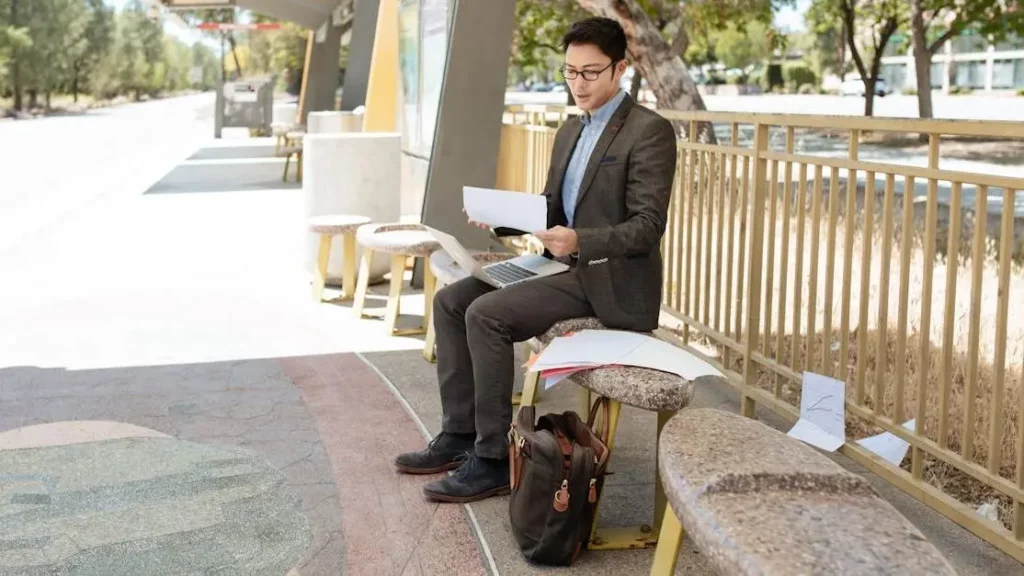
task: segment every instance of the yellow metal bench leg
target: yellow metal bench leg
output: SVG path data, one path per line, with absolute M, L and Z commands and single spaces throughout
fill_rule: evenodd
M 436 362 L 436 336 L 434 328 L 433 320 L 432 317 L 427 326 L 427 331 L 426 333 L 423 354 L 424 359 L 431 363 Z
M 532 406 L 536 405 L 538 393 L 540 376 L 540 372 L 528 372 L 524 380 L 523 391 L 519 394 L 513 394 L 512 401 L 512 405 L 528 406 Z
M 684 534 L 680 521 L 674 512 L 670 509 L 666 511 L 658 540 L 651 571 L 651 576 L 670 576 L 674 574 Z
M 436 339 L 432 314 L 434 297 L 437 290 L 437 280 L 430 268 L 429 262 L 424 260 L 424 323 L 426 332 L 423 352 L 423 356 L 427 361 L 432 363 L 436 361 L 436 353 L 435 349 Z
M 286 157 L 282 179 L 283 182 L 287 182 L 288 172 L 289 167 L 291 159 L 291 155 L 289 153 Z
M 354 311 L 357 319 L 364 317 L 364 310 L 369 281 L 370 270 L 372 263 L 373 255 L 373 251 L 364 247 L 361 261 L 353 306 Z
M 652 547 L 656 545 L 658 537 L 657 531 L 649 525 L 621 528 L 598 528 L 599 518 L 599 509 L 604 490 L 602 489 L 595 511 L 591 532 L 591 536 L 588 548 L 592 550 L 613 550 L 640 549 Z M 610 400 L 609 439 L 608 446 L 614 458 L 614 446 L 621 405 L 618 401 Z
M 321 302 L 323 298 L 324 287 L 325 287 L 332 240 L 334 238 L 329 234 L 319 234 L 319 246 L 317 258 L 315 274 L 313 284 L 313 297 L 315 302 Z
M 303 178 L 303 155 L 302 151 L 297 152 L 296 173 L 296 181 L 301 182 Z
M 354 298 L 357 272 L 357 263 L 356 238 L 354 233 L 349 232 L 342 235 L 343 249 L 343 280 L 342 278 L 343 291 L 342 300 L 348 300 Z
M 394 334 L 397 330 L 397 322 L 400 311 L 400 302 L 403 280 L 404 282 L 405 259 L 405 255 L 395 254 L 391 258 L 391 268 L 390 289 L 387 302 L 385 316 L 385 323 L 388 330 L 388 334 Z

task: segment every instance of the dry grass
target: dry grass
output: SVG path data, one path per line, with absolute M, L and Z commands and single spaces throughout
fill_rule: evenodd
M 854 220 L 847 220 L 845 185 L 836 196 L 834 237 L 829 235 L 830 203 L 827 193 L 822 195 L 818 223 L 812 223 L 813 203 L 805 204 L 803 246 L 798 250 L 799 224 L 797 201 L 784 207 L 781 188 L 773 211 L 770 202 L 765 213 L 765 258 L 761 286 L 769 286 L 770 306 L 762 302 L 758 331 L 769 335 L 760 348 L 768 357 L 798 372 L 806 370 L 846 379 L 849 402 L 857 402 L 858 359 L 864 364 L 862 405 L 892 421 L 918 419 L 918 432 L 938 442 L 940 399 L 945 384 L 948 394 L 945 443 L 951 451 L 962 452 L 967 406 L 974 402 L 974 435 L 970 460 L 986 467 L 990 449 L 999 450 L 998 474 L 1015 481 L 1024 355 L 1024 315 L 1015 311 L 1024 301 L 1024 271 L 1011 260 L 1008 289 L 1000 299 L 998 255 L 990 231 L 983 235 L 985 256 L 980 259 L 981 284 L 975 291 L 971 255 L 974 240 L 969 218 L 961 218 L 960 246 L 951 260 L 924 248 L 924 204 L 914 206 L 914 227 L 907 239 L 906 302 L 901 302 L 902 248 L 902 198 L 895 196 L 892 227 L 883 229 L 882 196 L 875 197 L 870 234 L 865 230 L 863 193 L 857 195 L 853 206 Z M 725 205 L 721 220 L 717 194 L 711 206 L 698 197 L 691 221 L 687 205 L 678 229 L 674 217 L 666 234 L 666 245 L 680 246 L 679 257 L 671 249 L 665 252 L 667 276 L 674 279 L 667 292 L 666 302 L 736 341 L 742 341 L 743 325 L 737 333 L 736 316 L 746 323 L 750 231 L 753 215 Z M 924 461 L 924 479 L 972 508 L 1000 496 L 1000 518 L 1007 527 L 1010 520 L 1010 500 L 950 465 L 929 458 Z M 848 438 L 858 439 L 880 431 L 850 414 L 847 425 Z M 951 234 L 949 210 L 936 218 L 936 244 L 945 247 Z M 780 397 L 799 407 L 799 383 L 778 380 Z M 777 380 L 773 372 L 761 370 L 759 385 L 774 392 Z M 1002 394 L 992 411 L 993 394 L 1000 379 L 995 362 L 1002 359 Z M 989 428 L 996 414 L 999 418 L 995 447 L 989 444 Z M 916 415 L 917 399 L 923 377 L 925 411 Z M 732 353 L 730 367 L 741 371 L 743 360 Z M 902 389 L 902 414 L 895 414 L 898 390 Z M 975 371 L 968 355 L 976 340 Z M 906 344 L 901 362 L 896 350 L 901 339 Z M 814 230 L 818 232 L 817 260 L 813 258 Z M 970 329 L 972 311 L 978 314 L 977 330 Z M 848 233 L 852 239 L 848 265 L 845 256 Z M 876 398 L 875 383 L 881 381 L 881 398 Z M 844 301 L 849 315 L 843 332 Z M 1005 338 L 996 339 L 1000 328 L 1005 328 Z M 969 381 L 975 392 L 966 398 Z M 1016 237 L 1015 244 L 1024 245 L 1024 237 Z M 745 258 L 738 258 L 742 244 Z M 902 465 L 909 469 L 911 457 Z

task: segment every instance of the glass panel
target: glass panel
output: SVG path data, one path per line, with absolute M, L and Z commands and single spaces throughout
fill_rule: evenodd
M 401 129 L 403 150 L 416 154 L 420 139 L 420 93 L 419 14 L 420 6 L 419 0 L 403 0 L 399 6 L 399 66 L 400 70 L 402 122 Z
M 985 63 L 980 61 L 973 61 L 969 62 L 956 62 L 955 84 L 960 87 L 979 88 L 984 88 L 984 73 Z
M 931 65 L 931 88 L 936 89 L 943 87 L 943 81 L 946 71 L 944 62 L 933 62 Z
M 422 89 L 421 125 L 419 149 L 423 155 L 429 156 L 431 152 L 447 55 L 448 41 L 448 12 L 446 0 L 423 0 L 421 17 Z
M 993 70 L 993 80 L 992 87 L 995 89 L 1001 89 L 1012 88 L 1014 85 L 1014 61 L 1010 60 L 995 60 Z

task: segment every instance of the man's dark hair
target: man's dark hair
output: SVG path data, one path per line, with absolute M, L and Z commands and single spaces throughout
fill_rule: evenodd
M 627 44 L 626 36 L 622 27 L 616 20 L 603 17 L 593 17 L 573 23 L 562 39 L 563 50 L 567 50 L 571 44 L 594 44 L 606 55 L 610 57 L 614 63 L 625 59 Z

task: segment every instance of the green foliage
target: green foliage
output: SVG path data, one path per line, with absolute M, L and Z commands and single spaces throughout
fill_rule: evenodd
M 1017 96 L 1024 97 L 1024 88 L 1020 89 L 1018 89 L 1016 93 Z
M 721 31 L 714 34 L 714 51 L 717 60 L 728 68 L 736 68 L 747 71 L 757 64 L 766 61 L 772 55 L 771 37 L 768 33 L 767 26 L 755 20 L 751 22 L 742 30 L 732 23 Z
M 787 86 L 793 91 L 805 85 L 813 86 L 818 83 L 818 79 L 813 69 L 805 64 L 801 63 L 788 63 L 783 68 L 783 75 Z

